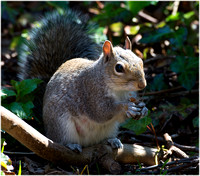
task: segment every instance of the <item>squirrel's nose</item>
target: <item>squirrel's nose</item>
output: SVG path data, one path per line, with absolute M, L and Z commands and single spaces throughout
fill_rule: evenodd
M 142 81 L 141 80 L 138 84 L 138 86 L 140 89 L 144 89 L 146 86 L 146 80 Z

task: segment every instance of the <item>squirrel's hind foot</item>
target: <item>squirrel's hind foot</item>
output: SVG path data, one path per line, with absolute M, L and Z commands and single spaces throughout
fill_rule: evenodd
M 82 151 L 82 146 L 78 144 L 66 144 L 65 146 L 71 150 L 77 153 L 81 153 Z
M 110 144 L 113 149 L 115 149 L 118 148 L 116 149 L 123 148 L 123 144 L 121 142 L 118 138 L 112 138 L 107 140 L 109 144 Z

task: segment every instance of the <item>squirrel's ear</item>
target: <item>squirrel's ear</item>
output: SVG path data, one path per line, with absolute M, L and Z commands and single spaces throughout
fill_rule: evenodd
M 125 48 L 131 50 L 132 50 L 132 45 L 130 40 L 128 36 L 127 35 L 125 42 Z
M 107 58 L 111 58 L 109 57 L 113 56 L 113 47 L 111 42 L 107 40 L 106 40 L 103 46 L 103 50 L 104 56 Z

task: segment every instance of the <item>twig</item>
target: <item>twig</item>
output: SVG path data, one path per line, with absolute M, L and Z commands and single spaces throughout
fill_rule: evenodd
M 97 4 L 100 9 L 103 9 L 104 8 L 104 4 L 102 2 L 98 1 L 96 1 Z
M 148 58 L 148 59 L 144 61 L 144 64 L 148 64 L 155 61 L 163 59 L 174 59 L 177 57 L 175 56 L 167 56 L 159 55 L 157 56 L 152 58 Z
M 157 19 L 149 15 L 142 10 L 140 11 L 139 11 L 138 15 L 149 21 L 153 23 L 157 23 L 159 21 Z
M 121 131 L 120 134 L 128 134 L 134 136 L 136 138 L 144 138 L 152 140 L 155 140 L 155 136 L 150 134 L 147 135 L 145 134 L 136 135 L 134 132 L 130 131 Z M 181 149 L 182 150 L 186 151 L 199 152 L 199 148 L 195 146 L 189 146 L 178 144 L 175 142 L 174 141 L 174 146 L 175 146 Z M 161 137 L 157 136 L 157 140 L 160 142 L 163 142 L 164 144 L 165 141 L 163 137 Z M 172 139 L 174 135 L 176 138 L 177 136 L 177 134 L 171 135 Z
M 195 162 L 198 161 L 199 161 L 199 157 L 197 156 L 192 156 L 194 157 L 180 159 L 180 160 L 173 161 L 166 163 L 166 167 L 167 166 L 178 164 L 185 163 L 189 163 L 194 160 Z M 150 166 L 140 169 L 141 171 L 148 170 L 156 169 L 156 168 L 164 166 L 162 165 L 164 164 L 160 164 L 156 165 Z
M 190 4 L 192 8 L 192 9 L 195 13 L 195 15 L 197 18 L 198 20 L 199 18 L 199 12 L 196 10 L 194 5 L 195 1 L 193 3 L 191 0 Z
M 181 86 L 179 86 L 177 87 L 172 88 L 159 91 L 154 92 L 150 92 L 144 93 L 144 96 L 155 95 L 167 93 L 175 91 L 182 89 L 184 88 Z M 140 93 L 139 94 L 140 96 Z
M 169 118 L 166 120 L 164 124 L 160 130 L 161 133 L 164 129 L 174 116 L 174 114 L 171 114 Z
M 171 136 L 173 139 L 179 137 L 179 134 L 172 134 Z
M 191 161 L 187 163 L 173 167 L 162 171 L 163 172 L 167 171 L 167 173 L 177 171 L 179 171 L 185 168 L 187 168 L 195 164 L 198 164 L 199 163 L 199 159 L 198 159 Z M 158 172 L 154 172 L 154 174 L 160 173 Z
M 177 96 L 184 96 L 188 94 L 198 94 L 199 92 L 199 90 L 197 89 L 189 91 L 175 92 L 177 93 L 171 93 L 171 95 L 169 94 L 170 96 L 174 96 L 172 97 Z
M 14 155 L 35 155 L 35 153 L 33 152 L 15 152 L 5 151 L 5 149 L 3 153 L 11 155 L 13 154 Z
M 195 146 L 191 146 L 181 145 L 174 142 L 174 145 L 179 148 L 185 151 L 199 152 L 199 148 L 198 148 Z
M 175 165 L 182 164 L 186 163 L 184 164 L 189 164 L 191 165 L 187 165 L 183 167 L 188 167 L 195 164 L 199 163 L 199 157 L 197 156 L 192 156 L 194 157 L 180 159 L 180 160 L 173 161 L 166 163 L 165 167 L 166 166 L 170 166 Z M 159 164 L 157 165 L 149 166 L 138 170 L 142 172 L 143 171 L 153 170 L 159 168 L 160 168 L 164 165 L 163 164 Z M 157 171 L 153 172 L 150 173 L 154 174 L 161 173 L 159 172 L 161 171 Z M 173 169 L 171 170 L 167 170 L 167 172 L 173 171 Z M 178 168 L 174 169 L 175 170 Z
M 180 2 L 181 1 L 177 0 L 174 2 L 173 8 L 172 15 L 176 15 L 176 13 L 177 13 Z
M 174 153 L 173 152 L 177 154 L 180 158 L 189 158 L 189 156 L 184 152 L 180 149 L 175 146 L 174 147 L 174 143 L 171 137 L 168 133 L 165 133 L 164 136 L 164 138 L 166 142 L 166 146 L 168 149 L 167 153 L 170 154 Z
M 139 92 L 140 97 L 141 95 L 146 96 L 158 95 L 163 94 L 169 93 L 171 94 L 167 94 L 167 96 L 173 97 L 182 95 L 183 96 L 187 95 L 188 94 L 195 94 L 199 93 L 199 90 L 184 91 L 181 92 L 171 93 L 172 92 L 176 90 L 178 90 L 184 87 L 176 87 L 174 88 L 168 89 L 154 92 L 140 93 Z

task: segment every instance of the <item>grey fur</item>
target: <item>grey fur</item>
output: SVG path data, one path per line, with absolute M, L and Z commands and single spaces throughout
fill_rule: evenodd
M 97 60 L 101 52 L 101 47 L 93 41 L 93 30 L 91 29 L 95 27 L 86 23 L 87 17 L 79 12 L 75 12 L 68 9 L 64 14 L 61 15 L 57 12 L 46 14 L 42 19 L 40 23 L 40 27 L 36 27 L 30 31 L 30 40 L 26 40 L 22 46 L 19 55 L 19 74 L 18 76 L 20 80 L 31 78 L 38 78 L 43 80 L 43 83 L 39 85 L 38 92 L 35 98 L 34 103 L 35 106 L 34 111 L 38 118 L 40 118 L 42 114 L 42 108 L 43 102 L 41 97 L 43 97 L 45 91 L 46 85 L 52 76 L 61 64 L 70 59 L 79 57 L 82 58 L 87 58 L 91 60 Z
M 42 27 L 32 31 L 31 36 L 31 40 L 25 43 L 20 65 L 21 69 L 20 75 L 21 79 L 32 78 L 39 78 L 45 81 L 40 90 L 41 93 L 38 99 L 42 100 L 42 94 L 45 90 L 43 106 L 43 118 L 46 135 L 52 140 L 79 150 L 79 145 L 84 146 L 89 146 L 100 142 L 106 139 L 115 138 L 117 135 L 119 123 L 123 121 L 128 117 L 133 118 L 137 115 L 142 116 L 146 112 L 142 103 L 138 106 L 129 101 L 130 95 L 135 96 L 135 91 L 140 90 L 146 86 L 146 81 L 144 75 L 142 60 L 135 55 L 127 48 L 126 50 L 119 47 L 113 47 L 109 40 L 104 43 L 102 55 L 100 52 L 100 47 L 92 41 L 91 37 L 88 33 L 88 26 L 84 23 L 84 19 L 80 14 L 69 11 L 62 15 L 57 14 L 47 15 L 42 22 Z M 117 73 L 115 69 L 117 63 L 122 64 L 124 68 L 123 74 Z M 122 147 L 121 142 L 115 139 L 112 143 L 114 147 Z
M 84 59 L 73 59 L 64 63 L 55 73 L 52 77 L 47 86 L 46 91 L 44 96 L 43 117 L 47 135 L 48 137 L 57 142 L 62 143 L 65 145 L 71 143 L 77 143 L 83 146 L 89 146 L 101 142 L 102 140 L 116 137 L 119 123 L 126 119 L 126 115 L 128 112 L 133 119 L 137 115 L 141 116 L 142 105 L 140 102 L 140 107 L 129 101 L 126 95 L 130 94 L 130 90 L 138 88 L 133 86 L 128 85 L 128 90 L 124 90 L 124 85 L 129 84 L 132 82 L 140 82 L 141 80 L 145 81 L 143 71 L 139 65 L 139 58 L 129 51 L 120 49 L 120 50 L 116 46 L 112 55 L 107 60 L 103 53 L 97 61 L 92 61 Z M 115 74 L 114 68 L 117 62 L 124 62 L 127 66 L 126 76 L 121 78 Z M 125 59 L 118 57 L 116 51 L 120 52 Z M 121 147 L 117 142 L 115 146 Z M 131 114 L 130 111 L 135 110 Z M 124 81 L 121 83 L 121 79 Z
M 75 58 L 87 58 L 93 60 L 98 59 L 100 52 L 101 47 L 95 43 L 92 39 L 92 34 L 91 30 L 93 26 L 87 25 L 86 20 L 86 16 L 78 12 L 68 10 L 63 14 L 61 15 L 57 12 L 52 13 L 45 16 L 41 22 L 41 27 L 37 27 L 33 29 L 30 33 L 30 40 L 25 41 L 22 47 L 20 55 L 20 71 L 19 78 L 23 80 L 29 78 L 39 78 L 48 81 L 58 68 L 61 64 L 70 59 Z

